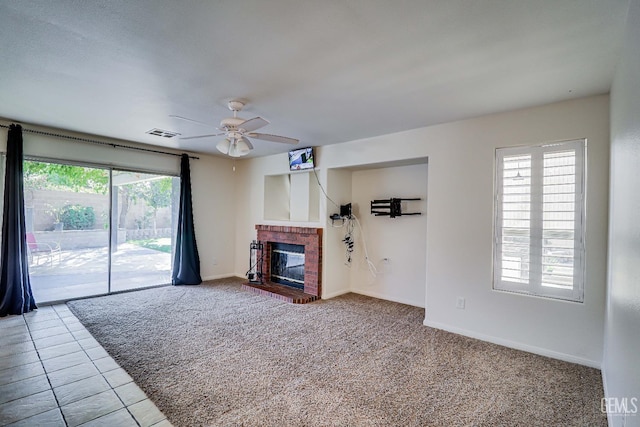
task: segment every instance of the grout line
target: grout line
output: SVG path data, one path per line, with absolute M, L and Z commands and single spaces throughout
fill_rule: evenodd
M 86 349 L 80 345 L 81 349 L 87 356 L 109 387 L 109 388 L 116 396 L 121 402 L 123 407 L 130 415 L 136 424 L 141 427 L 140 423 L 136 418 L 131 412 L 128 407 L 122 399 L 111 385 L 107 379 L 104 374 L 112 371 L 101 372 L 97 365 L 95 364 L 95 360 L 91 358 L 91 356 L 87 353 L 87 349 Z M 99 344 L 99 348 L 103 349 L 107 353 L 107 357 L 111 357 L 115 361 L 112 356 L 108 353 L 100 343 L 96 340 Z M 95 419 L 98 419 L 117 411 L 121 409 L 121 408 L 118 409 Z M 74 319 L 75 319 L 82 324 L 74 313 L 69 310 L 72 314 Z M 120 364 L 116 362 L 119 368 L 121 368 Z M 94 338 L 92 334 L 91 336 L 95 341 L 95 336 Z M 89 331 L 88 330 L 85 326 L 85 330 Z M 75 342 L 78 342 L 77 338 Z M 96 346 L 92 348 L 97 348 Z M 135 384 L 135 381 L 132 382 Z M 65 325 L 66 327 L 66 322 Z M 74 338 L 75 340 L 75 335 Z M 100 359 L 95 359 L 98 360 Z
M 49 375 L 47 371 L 44 366 L 43 362 L 40 355 L 39 349 L 35 346 L 35 342 L 33 341 L 33 337 L 31 334 L 31 330 L 25 318 L 25 322 L 35 350 L 47 380 L 49 384 L 49 389 L 53 395 L 58 409 L 66 426 L 68 427 L 68 423 L 62 410 L 61 411 L 61 406 L 50 380 Z M 59 319 L 58 313 L 54 310 L 52 311 L 57 315 Z M 31 416 L 39 415 L 35 414 Z M 44 411 L 40 413 L 47 412 Z M 24 317 L 24 313 L 22 316 Z
M 45 311 L 55 313 L 56 316 L 54 316 L 49 320 L 61 320 L 66 330 L 71 334 L 75 341 L 68 343 L 58 344 L 60 345 L 69 344 L 73 342 L 78 343 L 80 350 L 86 355 L 98 372 L 98 373 L 103 379 L 107 384 L 109 388 L 101 393 L 108 391 L 112 391 L 116 396 L 121 403 L 122 407 L 115 410 L 106 414 L 101 415 L 100 417 L 94 418 L 90 421 L 96 420 L 108 415 L 109 415 L 124 408 L 134 421 L 137 426 L 141 426 L 140 422 L 131 411 L 129 408 L 131 405 L 127 406 L 122 398 L 118 394 L 114 389 L 118 387 L 113 387 L 106 378 L 105 374 L 112 371 L 101 372 L 95 362 L 100 359 L 95 360 L 87 353 L 88 349 L 86 349 L 81 345 L 79 343 L 79 339 L 74 336 L 72 331 L 69 328 L 65 319 L 69 319 L 73 323 L 78 322 L 82 324 L 75 314 L 68 307 L 67 310 L 61 310 L 72 314 L 69 316 L 61 317 L 59 312 L 55 308 L 52 304 L 49 310 Z M 56 403 L 58 411 L 59 411 L 64 422 L 67 427 L 69 426 L 63 411 L 59 400 L 55 392 L 50 379 L 49 374 L 45 368 L 43 361 L 40 354 L 40 349 L 36 347 L 30 326 L 30 324 L 24 316 L 25 315 L 21 315 L 22 320 L 22 324 L 26 326 L 28 334 L 34 349 L 38 358 L 38 361 L 33 363 L 39 362 L 41 366 L 47 381 L 48 385 L 48 390 L 44 390 L 38 393 L 49 391 L 52 393 Z M 109 357 L 110 357 L 115 361 L 111 355 L 106 351 L 100 342 L 96 341 L 98 343 L 98 347 L 93 347 L 89 350 L 97 348 L 103 349 Z M 33 416 L 39 415 L 50 410 L 49 410 L 30 415 L 29 417 L 15 421 L 18 422 Z M 144 392 L 136 383 L 134 379 L 132 382 L 125 384 L 134 384 L 140 390 L 144 393 Z M 73 384 L 88 378 L 83 378 L 66 384 L 64 385 Z M 55 357 L 63 357 L 67 355 L 72 353 L 65 353 Z M 156 404 L 147 397 L 145 392 L 146 399 L 143 400 L 148 400 L 155 405 Z M 166 416 L 158 407 L 158 410 L 166 417 L 162 421 L 167 420 Z M 115 362 L 119 365 L 117 369 L 122 369 L 126 373 L 117 361 Z M 78 365 L 74 365 L 63 368 L 64 369 L 69 368 Z M 89 333 L 95 341 L 95 337 Z M 14 400 L 10 401 L 4 403 L 9 403 L 13 401 Z M 35 393 L 31 393 L 29 396 L 33 395 Z M 85 398 L 92 397 L 90 396 L 86 396 Z M 88 329 L 82 325 L 87 331 Z M 73 353 L 75 353 L 80 351 L 74 351 Z M 41 330 L 40 328 L 35 330 Z

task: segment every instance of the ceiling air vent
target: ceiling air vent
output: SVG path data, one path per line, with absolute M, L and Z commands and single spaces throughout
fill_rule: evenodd
M 181 134 L 176 132 L 164 130 L 156 128 L 154 128 L 144 133 L 148 134 L 166 138 L 172 138 Z

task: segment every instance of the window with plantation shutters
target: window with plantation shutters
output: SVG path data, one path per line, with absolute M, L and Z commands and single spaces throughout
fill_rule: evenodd
M 496 149 L 495 241 L 494 246 L 494 289 L 579 302 L 583 302 L 584 263 L 585 159 L 586 141 L 578 140 L 531 147 L 520 147 Z

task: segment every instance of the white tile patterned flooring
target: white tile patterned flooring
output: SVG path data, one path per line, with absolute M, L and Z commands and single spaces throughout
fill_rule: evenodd
M 116 363 L 76 318 L 66 305 L 44 306 L 32 312 L 19 316 L 0 317 L 0 426 L 69 426 L 167 427 L 172 425 L 155 405 L 133 381 L 131 377 Z

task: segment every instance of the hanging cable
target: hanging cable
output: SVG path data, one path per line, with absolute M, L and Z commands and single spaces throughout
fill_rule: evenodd
M 344 224 L 335 228 L 340 228 L 346 226 L 347 228 L 344 239 L 342 241 L 345 245 L 346 250 L 345 257 L 346 257 L 345 264 L 350 267 L 352 263 L 352 254 L 355 248 L 355 239 L 353 234 L 355 229 L 355 224 L 358 227 L 363 247 L 364 254 L 364 258 L 368 270 L 374 280 L 377 276 L 378 272 L 374 263 L 370 260 L 366 241 L 362 227 L 358 218 L 353 214 L 345 218 Z
M 315 168 L 313 168 L 313 171 L 317 181 L 318 185 L 327 199 L 337 208 L 340 209 L 340 206 L 330 198 L 327 194 L 320 181 Z
M 360 231 L 361 240 L 362 240 L 365 257 L 364 257 L 367 264 L 368 269 L 374 280 L 377 276 L 377 269 L 373 263 L 369 258 L 368 250 L 363 230 L 359 220 L 356 216 L 352 214 L 351 216 L 355 221 Z
M 377 269 L 374 264 L 370 261 L 367 246 L 362 227 L 358 219 L 353 213 L 348 216 L 342 217 L 343 223 L 337 226 L 333 224 L 333 219 L 331 226 L 335 228 L 341 228 L 346 226 L 347 229 L 343 240 L 342 240 L 345 245 L 345 265 L 350 267 L 352 262 L 352 254 L 354 250 L 355 242 L 353 235 L 355 224 L 357 224 L 363 245 L 364 253 L 364 258 L 366 262 L 368 270 L 374 279 L 377 277 Z M 340 206 L 328 196 L 320 181 L 315 168 L 313 170 L 317 183 L 325 197 L 339 210 Z
M 353 232 L 354 228 L 352 220 L 350 216 L 345 222 L 347 227 L 347 230 L 343 242 L 345 245 L 346 252 L 345 257 L 346 255 L 346 260 L 345 264 L 350 266 L 352 261 L 352 254 L 354 250 L 354 246 L 355 244 L 353 236 Z

